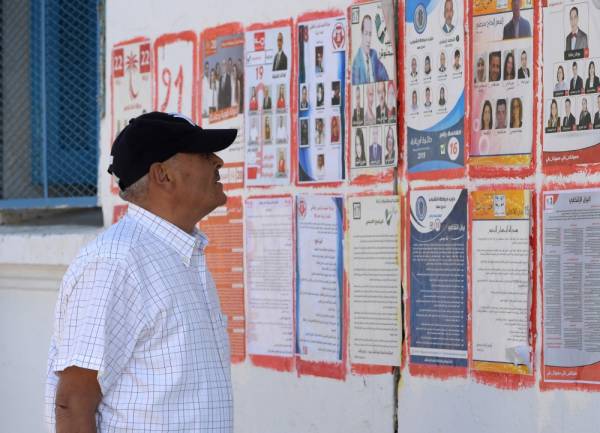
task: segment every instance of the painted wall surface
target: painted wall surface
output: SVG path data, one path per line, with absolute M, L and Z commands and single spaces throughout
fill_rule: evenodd
M 95 236 L 96 232 L 58 228 L 49 233 L 0 233 L 0 433 L 35 433 L 43 431 L 43 391 L 45 379 L 47 350 L 52 327 L 53 312 L 60 276 L 79 248 Z M 506 390 L 467 377 L 443 380 L 412 376 L 405 363 L 401 371 L 397 405 L 398 431 L 416 433 L 447 432 L 539 432 L 548 433 L 597 431 L 600 420 L 600 394 L 586 391 L 540 390 L 541 338 L 537 336 L 534 359 L 536 383 L 524 389 Z M 256 367 L 248 360 L 232 367 L 235 405 L 235 432 L 240 433 L 310 433 L 314 432 L 385 433 L 394 431 L 395 385 L 392 373 L 362 376 L 349 373 L 343 381 L 279 372 Z M 141 36 L 154 40 L 162 34 L 190 30 L 198 34 L 207 27 L 238 21 L 244 24 L 294 18 L 306 12 L 333 8 L 345 11 L 350 3 L 339 0 L 306 0 L 302 2 L 261 0 L 250 2 L 222 0 L 218 4 L 188 0 L 132 0 L 126 1 L 108 0 L 107 5 L 106 28 L 107 53 L 118 42 Z M 400 190 L 404 195 L 409 188 L 437 187 L 441 184 L 472 189 L 496 184 L 517 188 L 527 184 L 539 192 L 544 182 L 600 182 L 600 174 L 581 174 L 568 177 L 545 177 L 539 166 L 527 178 L 518 180 L 502 173 L 499 178 L 472 180 L 468 177 L 446 181 L 401 181 Z M 110 144 L 110 56 L 107 54 L 106 115 L 101 124 L 100 159 L 99 167 L 101 199 L 105 220 L 109 225 L 113 218 L 113 205 L 119 201 L 111 192 L 110 178 L 106 174 Z M 350 194 L 360 191 L 354 185 L 340 188 L 325 188 L 320 191 Z M 272 189 L 269 193 L 295 194 L 306 189 L 291 186 Z M 392 181 L 372 186 L 373 191 L 390 193 L 395 190 Z M 537 290 L 536 326 L 541 331 L 541 291 Z M 541 159 L 540 135 L 535 137 L 537 162 Z M 538 223 L 537 250 L 541 248 Z

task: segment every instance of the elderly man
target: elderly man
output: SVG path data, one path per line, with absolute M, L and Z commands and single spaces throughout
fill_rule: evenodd
M 230 146 L 236 137 L 236 130 L 202 129 L 182 115 L 152 112 L 136 117 L 117 137 L 112 147 L 110 171 L 117 178 L 122 197 L 130 203 L 126 216 L 81 250 L 64 277 L 57 301 L 55 328 L 50 347 L 46 399 L 50 425 L 57 433 L 124 432 L 191 432 L 232 433 L 232 396 L 228 339 L 214 283 L 207 268 L 204 250 L 208 239 L 196 227 L 197 222 L 227 201 L 218 173 L 223 161 L 214 153 Z

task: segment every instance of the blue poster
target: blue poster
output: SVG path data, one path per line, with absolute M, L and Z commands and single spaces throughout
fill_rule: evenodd
M 428 191 L 412 191 L 410 197 L 410 218 L 411 224 L 410 247 L 410 363 L 466 367 L 467 361 L 467 190 L 430 190 Z
M 406 65 L 404 73 L 406 85 L 405 115 L 407 132 L 407 161 L 409 173 L 460 168 L 464 166 L 465 69 L 464 17 L 463 2 L 455 0 L 407 0 L 406 5 L 405 28 Z

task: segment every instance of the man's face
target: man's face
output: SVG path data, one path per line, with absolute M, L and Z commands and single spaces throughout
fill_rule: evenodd
M 498 106 L 497 104 L 496 114 L 497 120 L 496 118 L 496 123 L 499 128 L 504 127 L 506 127 L 506 105 L 504 104 L 499 104 Z
M 425 72 L 428 73 L 430 72 L 431 68 L 431 62 L 428 56 L 427 58 L 426 56 L 425 61 Z
M 302 90 L 302 101 L 305 102 L 307 101 L 307 91 L 306 87 L 303 87 Z
M 456 53 L 454 57 L 454 65 L 456 68 L 460 67 L 460 54 Z
M 490 66 L 490 77 L 492 81 L 496 81 L 500 79 L 501 68 L 500 61 L 500 57 L 498 56 L 493 56 L 491 57 Z
M 380 106 L 383 106 L 385 102 L 385 84 L 383 83 L 379 83 L 378 86 L 378 92 L 379 102 Z
M 485 63 L 483 59 L 481 58 L 480 58 L 477 63 L 477 73 L 478 79 L 479 81 L 483 81 L 485 74 Z
M 520 0 L 512 0 L 512 6 L 513 20 L 518 21 L 520 17 Z
M 573 76 L 576 77 L 578 74 L 577 68 L 577 64 L 574 64 L 572 67 Z
M 445 66 L 446 59 L 445 54 L 443 51 L 440 55 L 440 66 Z
M 371 107 L 373 103 L 374 99 L 374 91 L 373 86 L 369 86 L 368 85 L 367 90 L 368 106 Z
M 521 65 L 523 69 L 525 69 L 527 65 L 527 57 L 526 53 L 522 53 L 521 56 Z
M 578 12 L 574 10 L 573 9 L 570 13 L 570 21 L 571 31 L 574 33 L 576 33 L 578 28 Z
M 367 54 L 369 53 L 370 49 L 372 34 L 372 23 L 371 19 L 364 19 L 363 24 L 361 44 L 363 51 Z
M 431 93 L 429 88 L 427 88 L 426 91 L 426 102 L 430 102 Z
M 412 105 L 415 106 L 417 105 L 417 96 L 416 92 L 413 91 L 412 96 Z
M 179 153 L 176 157 L 177 161 L 176 169 L 174 173 L 175 188 L 174 195 L 180 198 L 179 203 L 190 208 L 190 212 L 201 212 L 205 215 L 209 213 L 217 207 L 225 204 L 227 199 L 223 189 L 223 185 L 219 182 L 220 178 L 218 170 L 223 164 L 223 160 L 214 153 L 208 154 Z
M 281 51 L 283 46 L 283 36 L 280 32 L 277 37 L 277 43 L 278 51 Z
M 413 74 L 417 72 L 417 62 L 415 58 L 414 57 L 411 61 L 411 71 Z
M 451 1 L 446 1 L 445 3 L 444 10 L 444 14 L 445 22 L 447 25 L 451 25 L 453 16 L 453 2 Z
M 566 100 L 568 101 L 565 101 L 565 111 L 567 115 L 567 117 L 570 113 L 571 109 L 571 105 L 570 101 Z

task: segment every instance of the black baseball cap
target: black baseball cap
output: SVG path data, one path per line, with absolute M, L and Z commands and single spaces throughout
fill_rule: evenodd
M 122 191 L 148 173 L 150 167 L 153 163 L 165 161 L 178 153 L 211 153 L 220 151 L 231 145 L 237 136 L 237 129 L 203 129 L 186 116 L 178 113 L 150 112 L 131 119 L 129 123 L 119 134 L 113 144 L 111 152 L 111 162 L 108 168 L 108 172 L 117 178 L 119 187 Z

